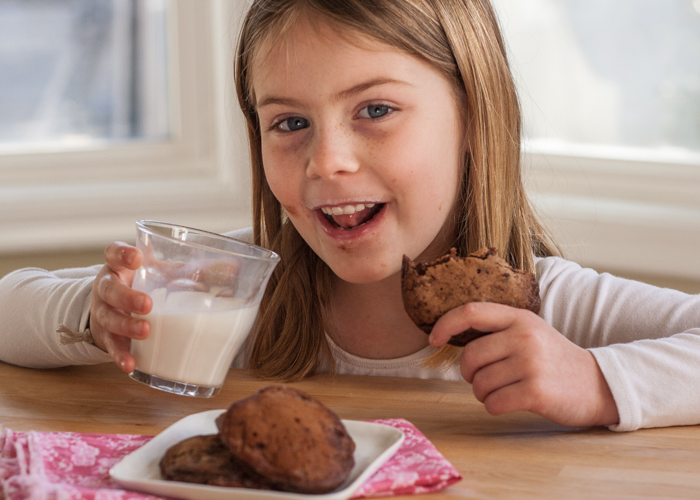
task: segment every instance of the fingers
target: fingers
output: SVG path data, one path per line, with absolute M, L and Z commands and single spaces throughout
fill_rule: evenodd
M 141 251 L 135 247 L 122 242 L 113 242 L 105 249 L 104 254 L 106 264 L 114 271 L 118 273 L 124 270 L 135 270 L 139 268 L 143 260 L 143 255 Z
M 103 338 L 105 350 L 109 353 L 114 362 L 119 366 L 122 371 L 129 373 L 135 369 L 135 360 L 130 351 L 130 345 L 131 341 L 129 338 L 117 335 L 107 334 L 102 337 Z
M 115 273 L 108 269 L 104 273 L 98 276 L 95 285 L 98 298 L 113 309 L 117 309 L 128 313 L 132 313 L 142 315 L 147 314 L 152 309 L 152 301 L 148 295 L 142 292 L 134 290 L 129 286 Z
M 506 386 L 519 382 L 522 378 L 522 373 L 519 368 L 517 361 L 511 358 L 507 358 L 488 364 L 477 370 L 470 368 L 469 381 L 463 372 L 464 379 L 472 384 L 473 393 L 479 401 L 484 402 L 490 394 Z M 468 365 L 464 363 L 462 365 L 463 370 Z
M 143 315 L 148 314 L 152 308 L 153 303 L 151 298 L 146 294 L 132 289 L 113 272 L 107 264 L 98 275 L 93 286 L 93 298 L 91 306 L 91 328 L 96 341 L 100 346 L 109 352 L 107 337 L 112 334 L 130 339 L 142 339 L 147 337 L 150 332 L 150 324 L 146 320 L 132 316 L 132 314 Z
M 135 362 L 130 352 L 131 339 L 142 339 L 147 338 L 150 332 L 150 323 L 146 320 L 134 317 L 103 302 L 99 297 L 94 297 L 91 308 L 90 327 L 96 344 L 110 354 L 115 363 L 125 372 L 130 373 L 135 367 Z
M 429 341 L 432 346 L 437 347 L 446 343 L 451 337 L 471 328 L 483 332 L 496 332 L 504 330 L 511 326 L 519 314 L 526 313 L 534 314 L 527 311 L 495 303 L 481 302 L 473 302 L 458 307 L 443 315 L 436 323 L 432 330 Z
M 472 375 L 472 387 L 475 397 L 484 404 L 487 411 L 495 415 L 516 411 L 531 411 L 542 414 L 544 404 L 550 397 L 547 379 L 540 376 L 534 372 L 532 360 L 517 355 L 513 355 L 478 368 Z M 464 362 L 462 366 L 464 371 Z
M 483 402 L 486 410 L 493 415 L 500 415 L 506 413 L 517 411 L 533 411 L 537 413 L 536 409 L 540 406 L 538 403 L 539 399 L 537 394 L 529 392 L 527 386 L 523 382 L 519 381 L 512 384 L 502 387 L 497 390 L 490 393 L 484 398 Z
M 152 300 L 147 294 L 132 289 L 131 285 L 135 270 L 139 268 L 143 260 L 143 254 L 136 248 L 121 242 L 116 242 L 109 245 L 104 252 L 106 264 L 97 276 L 93 285 L 90 319 L 90 327 L 96 344 L 109 353 L 113 360 L 126 372 L 134 371 L 135 362 L 129 351 L 131 339 L 144 339 L 150 334 L 150 323 L 142 318 L 132 317 L 132 314 L 143 315 L 148 314 L 152 308 Z
M 473 383 L 475 374 L 483 368 L 505 359 L 509 356 L 511 350 L 509 345 L 507 336 L 501 336 L 500 332 L 478 338 L 465 346 L 462 354 L 461 371 L 463 377 L 468 383 Z
M 117 309 L 115 309 L 98 299 L 93 301 L 91 309 L 90 327 L 96 344 L 108 353 L 114 361 L 123 371 L 130 373 L 135 367 L 135 361 L 130 352 L 131 339 L 146 339 L 150 333 L 150 323 L 145 319 L 135 318 Z
M 94 308 L 91 314 L 91 322 L 97 322 L 101 328 L 110 333 L 114 333 L 121 336 L 136 339 L 142 339 L 147 337 L 150 331 L 150 325 L 147 320 L 133 317 L 119 310 L 113 308 L 106 304 Z
M 235 284 L 239 271 L 240 264 L 234 260 L 227 260 L 221 259 L 203 268 L 201 271 L 200 279 L 205 283 L 211 287 L 231 287 Z

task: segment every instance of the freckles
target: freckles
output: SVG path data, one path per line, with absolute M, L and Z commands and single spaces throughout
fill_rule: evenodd
M 379 155 L 383 154 L 386 142 L 385 139 L 381 139 L 375 134 L 373 135 L 364 137 L 360 143 L 364 152 L 368 154 L 368 158 L 372 159 Z

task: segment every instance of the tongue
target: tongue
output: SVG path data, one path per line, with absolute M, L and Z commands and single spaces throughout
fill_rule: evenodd
M 358 226 L 366 222 L 372 218 L 373 214 L 372 208 L 365 208 L 364 210 L 357 212 L 353 214 L 341 215 L 333 215 L 332 218 L 337 225 L 344 229 L 350 229 Z

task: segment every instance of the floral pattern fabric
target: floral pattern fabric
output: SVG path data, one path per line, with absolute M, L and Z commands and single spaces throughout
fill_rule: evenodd
M 109 476 L 109 469 L 124 457 L 149 441 L 151 436 L 112 434 L 91 434 L 67 432 L 16 432 L 9 429 L 0 429 L 0 500 L 162 500 L 162 498 L 120 488 Z M 354 493 L 353 498 L 400 495 L 438 491 L 460 480 L 461 476 L 422 433 L 404 418 L 372 421 L 401 429 L 405 435 L 405 440 L 397 452 L 369 479 Z
M 416 427 L 405 419 L 389 419 L 387 420 L 373 420 L 372 422 L 388 425 L 398 428 L 404 432 L 405 439 L 401 446 L 393 456 L 353 494 L 352 498 L 388 496 L 427 493 L 439 491 L 461 480 L 462 476 L 452 465 Z

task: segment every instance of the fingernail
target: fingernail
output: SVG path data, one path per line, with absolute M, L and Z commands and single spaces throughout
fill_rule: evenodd
M 142 323 L 140 322 L 136 322 L 132 327 L 132 333 L 135 339 L 136 338 L 140 338 L 143 336 L 142 329 Z
M 145 298 L 142 296 L 137 296 L 134 300 L 134 307 L 137 312 L 141 312 L 144 310 Z
M 127 264 L 130 265 L 134 262 L 135 257 L 135 253 L 133 252 L 127 252 L 125 249 L 124 251 L 124 259 Z

